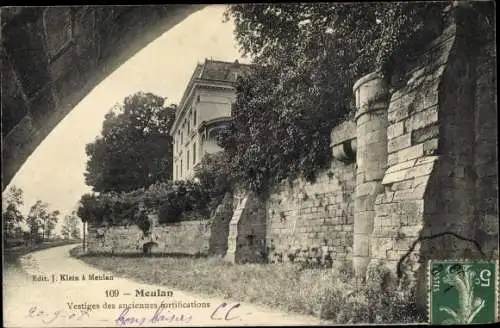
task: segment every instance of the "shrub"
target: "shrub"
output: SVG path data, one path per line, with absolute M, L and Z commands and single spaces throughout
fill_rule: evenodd
M 156 184 L 147 189 L 146 202 L 146 206 L 158 209 L 159 223 L 165 223 L 178 222 L 183 220 L 209 216 L 209 207 L 210 197 L 209 192 L 202 184 L 191 181 L 179 181 Z
M 205 155 L 202 159 L 200 165 L 195 168 L 195 179 L 197 179 L 204 190 L 208 191 L 209 200 L 208 207 L 210 212 L 214 211 L 221 202 L 227 192 L 232 192 L 234 188 L 234 182 L 231 177 L 228 167 L 228 161 L 226 152 L 222 151 L 217 153 Z
M 208 191 L 200 184 L 192 181 L 170 181 L 151 185 L 148 189 L 138 189 L 131 192 L 94 194 L 87 194 L 82 197 L 80 207 L 78 211 L 80 217 L 84 220 L 96 225 L 106 224 L 113 225 L 135 224 L 145 233 L 149 230 L 151 222 L 149 222 L 147 213 L 158 213 L 160 223 L 175 222 L 209 216 L 208 204 L 210 199 Z
M 338 272 L 344 271 L 347 274 L 340 280 L 351 280 L 350 288 L 343 287 L 334 290 L 324 298 L 321 313 L 321 318 L 334 321 L 343 324 L 366 323 L 412 323 L 424 321 L 424 316 L 417 310 L 416 305 L 415 289 L 409 286 L 402 286 L 396 287 L 396 279 L 383 263 L 381 262 L 369 267 L 367 283 L 362 285 L 357 286 L 351 282 L 354 282 L 352 271 L 346 267 L 337 269 Z

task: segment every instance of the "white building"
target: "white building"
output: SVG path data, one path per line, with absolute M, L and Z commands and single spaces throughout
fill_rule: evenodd
M 194 171 L 194 167 L 200 163 L 203 156 L 220 150 L 216 143 L 216 137 L 219 129 L 227 123 L 231 116 L 231 108 L 235 100 L 235 83 L 238 76 L 243 70 L 248 69 L 249 65 L 232 62 L 227 62 L 211 60 L 205 60 L 204 64 L 198 64 L 182 97 L 176 113 L 176 118 L 169 133 L 173 138 L 173 151 L 174 155 L 173 166 L 173 180 L 182 180 L 192 178 Z

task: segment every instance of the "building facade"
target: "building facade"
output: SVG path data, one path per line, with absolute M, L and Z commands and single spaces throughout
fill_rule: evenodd
M 200 163 L 203 156 L 221 150 L 216 143 L 217 134 L 228 122 L 231 117 L 231 108 L 236 99 L 235 84 L 237 77 L 250 67 L 246 64 L 241 64 L 237 61 L 233 62 L 226 62 L 206 59 L 204 63 L 198 64 L 192 76 L 182 97 L 176 113 L 176 118 L 169 134 L 173 137 L 173 180 L 182 180 L 192 178 L 194 174 L 194 168 Z

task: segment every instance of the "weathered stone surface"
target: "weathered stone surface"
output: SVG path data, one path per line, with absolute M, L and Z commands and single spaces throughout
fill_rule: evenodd
M 319 173 L 315 183 L 310 183 L 300 179 L 294 180 L 291 187 L 286 181 L 273 189 L 265 204 L 267 221 L 266 242 L 268 250 L 269 263 L 290 262 L 289 254 L 294 254 L 297 250 L 298 254 L 292 261 L 303 261 L 312 248 L 318 248 L 325 245 L 330 257 L 334 260 L 351 257 L 350 249 L 352 249 L 353 201 L 354 183 L 355 185 L 354 164 L 345 164 L 334 159 L 329 168 Z
M 404 134 L 405 131 L 404 126 L 404 122 L 402 121 L 392 124 L 390 124 L 387 129 L 387 138 L 390 140 L 403 134 Z
M 186 221 L 169 225 L 159 225 L 153 227 L 150 234 L 144 234 L 136 225 L 124 226 L 96 227 L 89 227 L 88 242 L 88 252 L 91 254 L 108 253 L 117 254 L 140 254 L 144 253 L 144 246 L 151 245 L 151 253 L 175 253 L 195 255 L 196 254 L 208 254 L 212 220 L 204 220 L 202 221 Z
M 412 136 L 411 140 L 413 144 L 421 143 L 433 138 L 437 138 L 439 135 L 439 126 L 440 125 L 437 124 L 433 125 L 429 125 L 419 129 L 415 130 L 412 131 Z
M 1 12 L 2 36 L 2 153 L 3 164 L 2 175 L 3 186 L 7 186 L 10 180 L 32 152 L 50 132 L 73 108 L 82 99 L 112 71 L 157 37 L 174 26 L 192 13 L 204 7 L 204 5 L 191 5 L 177 5 L 147 6 L 85 6 L 63 7 L 4 7 Z M 19 140 L 11 133 L 14 129 L 27 130 L 23 127 L 27 115 L 35 120 L 29 137 Z
M 421 176 L 428 175 L 432 172 L 434 165 L 435 157 L 434 160 L 419 164 L 386 174 L 381 182 L 385 185 L 410 179 Z
M 233 213 L 233 207 L 232 205 L 233 199 L 232 195 L 228 193 L 217 207 L 215 212 L 211 219 L 212 219 L 212 223 L 209 244 L 209 255 L 225 256 L 228 246 L 229 228 L 229 224 L 231 220 Z
M 331 144 L 332 146 L 340 144 L 348 140 L 354 139 L 357 137 L 356 134 L 356 123 L 352 121 L 345 121 L 338 125 L 333 128 L 331 134 Z
M 424 145 L 422 144 L 417 144 L 417 145 L 406 148 L 396 152 L 397 160 L 399 162 L 404 162 L 413 159 L 421 157 L 424 155 Z
M 403 149 L 407 148 L 411 146 L 411 133 L 407 133 L 391 139 L 389 139 L 388 144 L 388 152 L 390 153 Z

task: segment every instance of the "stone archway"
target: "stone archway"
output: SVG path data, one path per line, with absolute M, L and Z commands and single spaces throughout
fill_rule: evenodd
M 140 50 L 163 33 L 176 25 L 193 13 L 205 7 L 206 5 L 178 4 L 176 5 L 142 6 L 84 6 L 62 7 L 18 7 L 2 8 L 1 15 L 2 41 L 1 57 L 2 61 L 2 175 L 4 189 L 29 156 L 60 121 L 97 85 L 113 71 Z

